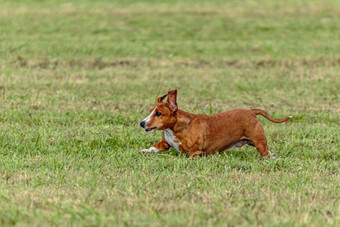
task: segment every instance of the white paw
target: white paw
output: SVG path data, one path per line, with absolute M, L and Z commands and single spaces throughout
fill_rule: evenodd
M 159 152 L 159 150 L 158 149 L 154 147 L 150 147 L 149 149 L 144 149 L 140 151 L 140 153 L 145 154 L 150 154 Z
M 273 153 L 272 153 L 269 151 L 268 150 L 270 159 L 276 159 L 276 158 Z

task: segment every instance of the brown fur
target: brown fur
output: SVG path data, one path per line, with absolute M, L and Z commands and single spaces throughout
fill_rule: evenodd
M 170 129 L 176 138 L 175 142 L 180 143 L 179 147 L 180 151 L 185 153 L 190 157 L 194 157 L 204 155 L 209 155 L 220 152 L 232 147 L 240 147 L 247 144 L 254 146 L 263 157 L 267 157 L 271 155 L 267 146 L 267 141 L 262 124 L 258 120 L 255 115 L 261 115 L 273 122 L 280 123 L 287 121 L 290 117 L 279 120 L 272 117 L 264 111 L 256 109 L 251 110 L 245 109 L 237 109 L 212 115 L 198 114 L 191 114 L 179 109 L 176 102 L 177 96 L 177 90 L 173 90 L 158 98 L 158 102 L 151 110 L 152 115 L 145 127 L 146 129 L 161 130 Z M 163 137 L 161 141 L 153 146 L 160 151 L 167 150 L 171 147 L 165 139 L 163 131 Z M 167 95 L 168 97 L 166 104 L 162 102 Z M 161 115 L 156 117 L 156 113 Z

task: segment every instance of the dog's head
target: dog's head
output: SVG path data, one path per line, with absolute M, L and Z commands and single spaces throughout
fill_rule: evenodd
M 140 121 L 140 126 L 145 129 L 146 132 L 150 132 L 158 130 L 164 130 L 168 128 L 171 128 L 176 122 L 176 118 L 175 116 L 178 109 L 177 102 L 176 103 L 177 97 L 177 90 L 169 90 L 168 93 L 162 96 L 158 97 L 157 104 L 149 111 L 151 112 L 149 116 L 145 118 L 141 123 Z M 167 100 L 164 104 L 163 100 L 167 97 Z

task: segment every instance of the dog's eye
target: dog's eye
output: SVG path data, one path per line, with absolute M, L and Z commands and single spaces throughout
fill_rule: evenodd
M 157 111 L 155 115 L 156 116 L 161 116 L 162 114 L 161 113 Z

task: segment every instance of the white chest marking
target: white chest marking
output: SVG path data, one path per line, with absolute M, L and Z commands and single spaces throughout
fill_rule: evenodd
M 182 143 L 178 142 L 175 142 L 175 140 L 177 141 L 177 139 L 173 133 L 173 131 L 169 129 L 165 129 L 167 130 L 164 130 L 164 134 L 166 142 L 172 147 L 178 151 L 176 152 L 180 152 L 179 147 L 179 145 Z

